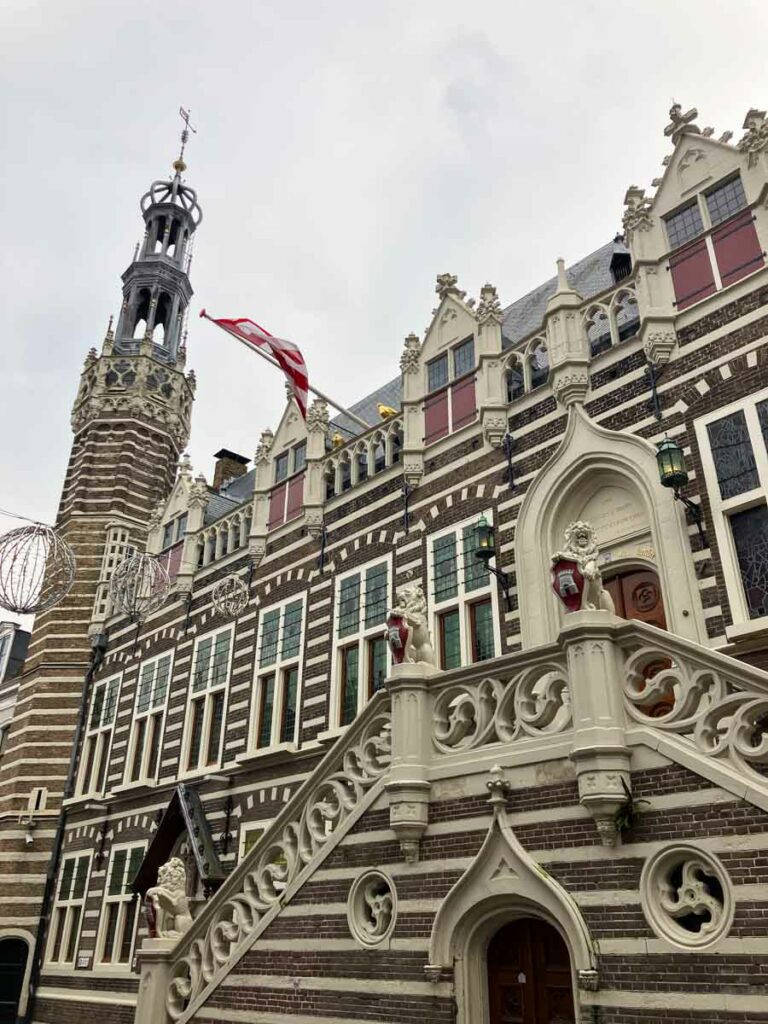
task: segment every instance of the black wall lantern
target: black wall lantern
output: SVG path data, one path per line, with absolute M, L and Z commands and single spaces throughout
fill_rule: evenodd
M 482 514 L 475 527 L 474 533 L 475 537 L 474 552 L 475 559 L 482 562 L 485 566 L 486 570 L 496 577 L 504 592 L 508 611 L 512 611 L 509 587 L 509 578 L 507 573 L 490 565 L 490 560 L 495 557 L 495 539 L 493 527 Z
M 681 494 L 679 489 L 688 482 L 688 474 L 686 469 L 683 451 L 675 441 L 667 437 L 657 444 L 657 452 L 656 456 L 661 484 L 673 490 L 674 498 L 683 504 L 697 528 L 702 543 L 702 547 L 706 547 L 706 538 L 702 527 L 703 515 L 700 506 Z

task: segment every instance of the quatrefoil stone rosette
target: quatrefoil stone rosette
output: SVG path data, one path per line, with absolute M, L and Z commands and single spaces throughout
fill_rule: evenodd
M 356 940 L 366 947 L 380 946 L 388 941 L 394 928 L 397 910 L 397 896 L 394 883 L 389 876 L 378 870 L 371 870 L 363 873 L 355 880 L 350 890 L 347 905 L 347 915 L 350 932 Z
M 659 851 L 647 860 L 641 873 L 640 890 L 642 908 L 647 921 L 657 936 L 679 948 L 694 949 L 711 948 L 727 935 L 732 924 L 735 909 L 731 882 L 723 866 L 717 857 L 693 845 L 676 844 Z

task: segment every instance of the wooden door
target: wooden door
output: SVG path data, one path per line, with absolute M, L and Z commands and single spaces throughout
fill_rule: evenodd
M 490 1024 L 575 1024 L 570 961 L 566 945 L 558 932 L 551 926 L 537 919 L 524 918 L 503 927 L 492 939 L 488 952 Z
M 26 942 L 18 938 L 7 938 L 0 940 L 0 1024 L 15 1024 L 27 960 L 28 947 Z
M 653 570 L 639 569 L 619 574 L 604 582 L 604 586 L 613 599 L 616 613 L 620 617 L 647 622 L 662 629 L 667 628 L 663 601 L 659 579 Z

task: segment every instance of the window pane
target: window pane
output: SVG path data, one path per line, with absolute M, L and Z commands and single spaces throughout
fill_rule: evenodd
M 88 866 L 88 856 L 81 856 L 77 861 L 74 883 L 73 894 L 73 899 L 82 899 L 83 895 L 84 897 Z
M 507 398 L 507 402 L 514 401 L 523 395 L 525 390 L 523 369 L 517 362 L 509 367 L 506 376 Z
M 97 735 L 88 739 L 87 744 L 87 751 L 85 759 L 85 768 L 83 776 L 82 792 L 87 793 L 92 792 L 93 786 L 93 781 L 92 777 L 93 771 L 93 764 L 97 742 Z
M 229 664 L 229 655 L 231 639 L 231 632 L 227 631 L 216 636 L 212 672 L 210 684 L 212 688 L 226 682 Z
M 94 774 L 95 775 L 93 792 L 97 793 L 102 793 L 104 789 L 104 785 L 107 763 L 108 741 L 108 734 L 101 733 L 96 742 L 96 762 Z
M 63 865 L 61 879 L 59 894 L 59 900 L 63 902 L 70 899 L 72 883 L 74 875 L 75 859 L 71 858 L 65 860 Z
M 707 428 L 712 455 L 722 499 L 726 499 L 753 489 L 759 486 L 759 480 L 744 413 L 738 411 L 708 425 Z
M 211 651 L 213 642 L 209 636 L 198 645 L 192 689 L 194 693 L 206 688 L 208 677 Z
M 148 709 L 150 702 L 152 680 L 155 669 L 155 663 L 150 663 L 142 667 L 138 693 L 137 708 L 137 712 L 142 712 Z
M 116 710 L 118 687 L 118 680 L 114 679 L 108 684 L 107 691 L 102 717 L 102 724 L 108 725 L 113 723 Z
M 389 663 L 387 639 L 382 637 L 369 641 L 369 696 L 381 689 L 386 679 Z
M 217 693 L 211 698 L 212 702 L 210 728 L 207 752 L 206 764 L 213 764 L 218 762 L 220 754 L 220 744 L 223 722 L 223 714 L 225 698 L 225 693 L 222 691 Z
M 286 478 L 288 474 L 288 452 L 285 452 L 278 457 L 275 461 L 275 482 L 278 483 Z
M 454 610 L 440 615 L 440 632 L 442 668 L 446 670 L 459 667 L 461 663 L 460 628 L 459 610 Z
M 162 547 L 165 548 L 171 545 L 173 541 L 174 523 L 169 521 L 164 527 L 162 543 Z
M 179 540 L 185 535 L 188 518 L 187 513 L 182 514 L 176 522 L 176 539 Z
M 155 714 L 150 719 L 148 748 L 149 752 L 147 768 L 147 778 L 153 781 L 157 773 L 162 725 L 162 714 Z
M 285 673 L 283 683 L 283 709 L 281 719 L 281 727 L 280 742 L 293 742 L 296 720 L 296 711 L 298 676 L 298 668 L 292 668 Z
M 474 351 L 474 340 L 470 338 L 453 350 L 454 362 L 454 377 L 460 377 L 474 369 L 475 364 Z
M 293 448 L 293 468 L 294 472 L 297 472 L 304 468 L 306 461 L 306 441 Z
M 670 247 L 674 248 L 694 238 L 703 231 L 703 225 L 698 205 L 695 201 L 689 206 L 666 218 L 665 223 Z
M 105 938 L 102 958 L 104 962 L 111 962 L 113 958 L 114 947 L 118 915 L 119 911 L 119 903 L 109 903 L 105 909 L 106 913 Z
M 386 562 L 366 570 L 365 602 L 365 627 L 367 628 L 384 623 L 387 609 L 387 579 L 388 573 Z
M 257 746 L 260 748 L 269 746 L 271 741 L 271 733 L 274 698 L 274 677 L 270 676 L 261 680 L 261 695 Z
M 204 711 L 205 703 L 204 699 L 199 699 L 193 703 L 192 714 L 192 722 L 189 754 L 187 768 L 192 769 L 197 767 L 199 759 L 201 746 Z
M 164 702 L 167 691 L 171 660 L 170 656 L 161 659 L 157 664 L 156 676 L 153 691 L 152 703 L 155 707 Z
M 746 206 L 746 199 L 741 179 L 737 177 L 706 194 L 706 201 L 711 221 L 713 225 L 719 224 Z
M 276 660 L 277 654 L 279 629 L 280 613 L 279 608 L 269 612 L 264 616 L 261 641 L 260 666 L 272 664 Z
M 767 451 L 768 451 L 768 400 L 758 403 L 756 407 L 758 416 L 759 423 L 764 443 Z
M 475 603 L 471 609 L 473 661 L 477 662 L 493 658 L 495 654 L 493 628 L 493 614 L 491 600 Z
M 113 857 L 108 890 L 110 896 L 122 894 L 123 889 L 126 864 L 128 853 L 124 848 L 115 852 Z
M 428 391 L 433 391 L 445 386 L 448 382 L 448 356 L 447 353 L 427 364 L 428 374 Z
M 531 379 L 531 388 L 534 389 L 542 385 L 547 381 L 549 372 L 549 362 L 546 347 L 542 344 L 537 347 L 529 356 L 529 360 Z
M 131 894 L 131 885 L 137 874 L 144 858 L 144 848 L 140 846 L 132 848 L 130 852 L 128 870 L 125 879 L 125 894 Z
M 342 673 L 341 725 L 350 724 L 357 714 L 358 700 L 359 665 L 359 651 L 357 645 L 345 648 L 341 651 Z
M 474 526 L 466 526 L 463 531 L 463 547 L 464 583 L 466 591 L 473 591 L 487 586 L 489 581 L 489 573 L 486 563 L 475 557 L 476 539 Z
M 252 828 L 246 830 L 245 838 L 243 844 L 243 849 L 242 856 L 245 857 L 256 843 L 265 830 L 262 828 Z
M 74 961 L 75 952 L 82 909 L 79 905 L 70 909 L 70 928 L 65 959 L 68 963 Z
M 96 728 L 100 725 L 101 715 L 105 693 L 105 687 L 101 685 L 95 690 L 90 722 L 90 728 Z
M 761 505 L 731 515 L 730 521 L 746 599 L 751 620 L 768 615 L 768 506 Z
M 60 956 L 63 933 L 67 913 L 67 909 L 60 909 L 57 913 L 52 946 L 50 956 L 52 961 L 58 961 Z
M 281 658 L 286 659 L 295 657 L 299 654 L 301 639 L 303 603 L 299 601 L 285 607 L 282 648 Z
M 341 637 L 357 631 L 359 627 L 360 611 L 360 575 L 356 574 L 343 580 L 340 588 L 338 634 Z
M 141 769 L 143 758 L 146 735 L 147 718 L 140 718 L 136 725 L 136 738 L 133 762 L 131 772 L 131 781 L 137 781 L 141 776 Z
M 456 540 L 455 535 L 451 534 L 437 539 L 433 545 L 434 577 L 434 594 L 436 602 L 455 597 L 457 593 L 457 577 Z
M 138 905 L 138 897 L 134 897 L 130 902 L 126 904 L 123 925 L 123 930 L 118 959 L 122 963 L 128 963 L 130 956 L 133 940 L 133 935 L 137 909 Z

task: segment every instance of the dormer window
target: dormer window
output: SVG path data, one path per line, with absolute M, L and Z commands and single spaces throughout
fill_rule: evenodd
M 741 178 L 738 176 L 706 193 L 706 203 L 712 225 L 714 226 L 719 224 L 744 208 L 747 204 Z
M 432 392 L 445 386 L 448 382 L 448 354 L 446 353 L 427 364 L 428 378 L 428 391 Z
M 306 463 L 306 442 L 302 442 L 294 448 L 292 453 L 293 457 L 293 472 L 298 472 L 304 468 Z
M 704 228 L 697 201 L 693 202 L 664 219 L 670 248 L 676 248 L 701 234 Z
M 476 406 L 474 369 L 475 365 L 474 340 L 471 336 L 427 364 L 427 379 L 428 395 L 424 403 L 425 425 L 425 444 L 429 444 L 474 421 L 477 414 Z
M 454 367 L 454 378 L 460 377 L 472 371 L 475 365 L 474 348 L 474 339 L 470 338 L 453 349 Z

